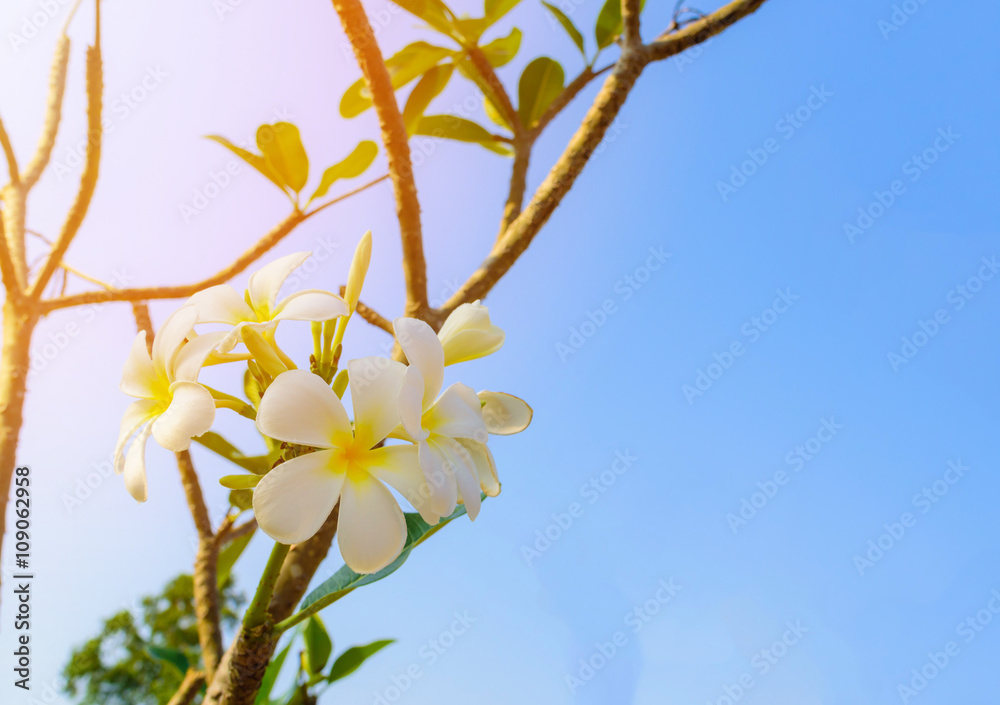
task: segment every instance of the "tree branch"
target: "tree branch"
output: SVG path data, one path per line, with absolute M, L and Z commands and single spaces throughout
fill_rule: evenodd
M 680 53 L 692 46 L 699 44 L 720 33 L 740 20 L 756 11 L 766 0 L 734 0 L 711 14 L 692 22 L 676 32 L 671 31 L 661 34 L 656 40 L 644 47 L 650 61 L 660 61 Z
M 6 217 L 5 213 L 0 213 L 0 276 L 9 296 L 13 299 L 19 299 L 24 294 L 19 284 L 14 265 L 8 245 L 4 223 Z
M 10 184 L 16 186 L 20 183 L 19 169 L 17 163 L 16 157 L 8 134 L 3 123 L 2 118 L 0 118 L 0 147 L 2 147 L 7 163 Z
M 50 159 L 57 135 L 61 118 L 62 105 L 65 91 L 69 59 L 70 41 L 65 33 L 58 40 L 51 70 L 46 112 L 42 133 L 35 153 L 21 177 L 26 190 L 32 188 L 41 176 Z
M 317 207 L 306 213 L 296 211 L 289 215 L 232 263 L 212 276 L 198 282 L 186 285 L 95 291 L 44 300 L 40 303 L 40 309 L 43 314 L 62 308 L 92 303 L 185 298 L 206 288 L 226 282 L 243 271 L 284 238 L 297 226 L 328 207 L 347 199 L 387 179 L 385 175 Z
M 766 0 L 735 0 L 719 10 L 650 45 L 637 48 L 623 47 L 622 53 L 595 99 L 579 128 L 525 209 L 511 224 L 480 266 L 439 311 L 444 318 L 461 304 L 484 298 L 527 248 L 573 185 L 616 117 L 647 63 L 666 58 L 708 39 L 756 10 Z
M 178 689 L 168 702 L 167 705 L 190 705 L 194 700 L 205 681 L 205 674 L 199 671 L 189 669 L 185 675 Z
M 639 48 L 642 44 L 640 29 L 640 21 L 641 5 L 640 0 L 621 0 L 621 10 L 623 25 L 622 41 L 624 46 L 631 48 Z
M 483 81 L 476 81 L 486 95 L 487 99 L 491 99 L 497 106 L 513 132 L 517 136 L 524 132 L 524 127 L 521 123 L 520 117 L 510 98 L 509 94 L 482 50 L 478 45 L 465 47 L 465 51 L 476 72 Z
M 399 108 L 391 80 L 373 31 L 360 0 L 333 0 L 333 4 L 364 76 L 379 121 L 393 183 L 401 234 L 403 254 L 403 267 L 407 293 L 406 314 L 423 318 L 429 310 L 427 298 L 426 265 L 423 248 L 420 209 L 411 161 L 408 135 Z
M 103 92 L 103 73 L 101 44 L 100 0 L 95 3 L 96 9 L 96 24 L 94 45 L 88 48 L 86 62 L 88 141 L 85 163 L 77 195 L 55 244 L 38 276 L 27 292 L 30 299 L 40 300 L 45 287 L 58 266 L 80 227 L 88 211 L 98 180 L 103 134 L 102 116 Z

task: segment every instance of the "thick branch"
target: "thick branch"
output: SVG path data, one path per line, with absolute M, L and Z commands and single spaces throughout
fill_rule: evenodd
M 203 701 L 203 705 L 252 705 L 261 680 L 277 644 L 277 639 L 271 632 L 271 620 L 254 630 L 243 629 L 224 655 Z M 337 531 L 339 512 L 339 505 L 333 511 L 317 534 L 310 539 L 291 548 L 285 560 L 269 605 L 269 617 L 275 622 L 288 618 L 304 595 L 319 566 L 326 557 Z
M 441 309 L 440 314 L 446 316 L 461 304 L 483 298 L 523 253 L 571 188 L 613 122 L 642 71 L 649 62 L 666 58 L 708 39 L 757 9 L 766 0 L 735 0 L 719 10 L 648 46 L 635 49 L 625 46 L 610 75 L 605 82 L 579 128 L 523 212 L 512 222 L 504 235 L 494 246 L 489 256 Z
M 41 136 L 35 154 L 22 175 L 22 180 L 26 189 L 30 189 L 39 179 L 50 159 L 60 124 L 63 99 L 65 91 L 69 58 L 70 40 L 64 33 L 58 40 L 51 70 L 46 113 Z
M 640 30 L 640 21 L 641 5 L 640 0 L 621 0 L 621 11 L 623 22 L 623 28 L 622 41 L 625 46 L 631 48 L 637 48 L 642 45 Z
M 2 282 L 8 293 L 9 297 L 19 300 L 23 293 L 20 287 L 6 237 L 6 230 L 4 225 L 5 213 L 0 213 L 0 277 L 2 277 Z
M 412 166 L 408 136 L 399 108 L 391 80 L 373 31 L 360 0 L 333 0 L 333 4 L 366 81 L 380 125 L 390 173 L 392 177 L 402 240 L 403 264 L 407 295 L 406 311 L 409 316 L 425 317 L 428 310 L 426 276 L 426 264 L 423 249 L 420 209 Z
M 80 228 L 88 211 L 98 180 L 103 133 L 102 117 L 103 91 L 103 70 L 101 53 L 100 18 L 100 1 L 96 5 L 96 25 L 94 46 L 88 47 L 86 62 L 88 141 L 85 163 L 77 195 L 55 244 L 38 276 L 28 291 L 29 297 L 39 301 L 44 289 Z
M 678 31 L 660 35 L 656 40 L 645 47 L 650 61 L 657 61 L 667 59 L 720 33 L 740 20 L 756 11 L 766 0 L 735 0 L 716 11 L 687 25 Z
M 167 705 L 190 705 L 194 700 L 205 681 L 205 674 L 196 670 L 188 670 L 179 688 L 167 703 Z

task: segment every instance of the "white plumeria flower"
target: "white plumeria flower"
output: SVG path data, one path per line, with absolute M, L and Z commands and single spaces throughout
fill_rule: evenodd
M 482 391 L 476 396 L 487 431 L 492 435 L 512 435 L 525 430 L 531 421 L 533 413 L 531 407 L 518 397 L 500 392 Z M 492 498 L 499 495 L 501 488 L 493 456 L 486 443 L 476 439 L 456 439 L 470 454 L 477 469 L 482 491 Z
M 221 334 L 195 336 L 192 329 L 197 321 L 197 312 L 192 306 L 184 306 L 169 317 L 153 340 L 151 355 L 147 348 L 145 332 L 140 332 L 135 339 L 125 366 L 120 387 L 125 393 L 140 399 L 128 407 L 123 418 L 115 451 L 115 470 L 124 475 L 125 486 L 134 499 L 142 503 L 148 498 L 145 463 L 145 445 L 151 433 L 162 447 L 172 451 L 187 450 L 192 438 L 208 431 L 214 421 L 216 406 L 211 393 L 196 381 L 206 359 L 219 342 Z M 130 437 L 139 433 L 125 454 L 125 447 Z
M 487 306 L 478 302 L 461 304 L 447 317 L 438 334 L 444 350 L 444 364 L 449 365 L 474 359 L 491 354 L 503 346 L 505 335 L 503 330 L 491 323 Z
M 490 428 L 483 416 L 481 400 L 472 389 L 461 383 L 453 384 L 438 396 L 443 384 L 445 357 L 444 347 L 429 325 L 417 319 L 399 317 L 393 325 L 399 343 L 409 362 L 400 394 L 400 414 L 402 425 L 392 435 L 411 441 L 417 445 L 420 464 L 432 494 L 429 508 L 443 517 L 453 512 L 458 500 L 463 501 L 470 519 L 475 520 L 481 506 L 480 489 L 493 497 L 500 491 L 493 460 L 485 446 Z M 504 402 L 515 400 L 527 408 L 526 404 L 509 395 L 504 395 Z M 518 418 L 523 419 L 523 410 L 517 410 Z
M 244 298 L 228 285 L 217 285 L 204 290 L 192 296 L 188 303 L 198 309 L 200 323 L 221 323 L 235 326 L 219 343 L 219 351 L 229 351 L 240 341 L 241 331 L 246 325 L 263 334 L 273 331 L 280 320 L 312 321 L 316 322 L 330 320 L 348 314 L 348 306 L 341 297 L 323 290 L 309 289 L 296 292 L 278 301 L 279 292 L 286 279 L 312 255 L 308 251 L 284 256 L 265 266 L 250 277 Z
M 440 519 L 426 508 L 428 493 L 413 444 L 376 447 L 400 423 L 396 402 L 405 372 L 403 364 L 382 358 L 364 358 L 348 362 L 354 417 L 353 428 L 341 400 L 319 376 L 304 370 L 291 370 L 278 376 L 264 394 L 257 415 L 257 429 L 270 438 L 320 449 L 285 461 L 264 476 L 254 490 L 253 507 L 260 528 L 278 543 L 295 544 L 314 536 L 340 500 L 338 541 L 345 563 L 357 573 L 375 573 L 396 559 L 404 546 L 407 533 L 403 512 L 384 482 L 397 490 L 433 524 Z

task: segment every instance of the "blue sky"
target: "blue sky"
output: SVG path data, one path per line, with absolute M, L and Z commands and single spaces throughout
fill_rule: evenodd
M 488 297 L 493 319 L 508 332 L 504 350 L 460 369 L 463 382 L 519 394 L 537 413 L 527 433 L 493 441 L 504 489 L 473 525 L 460 521 L 420 548 L 399 574 L 354 594 L 324 613 L 339 649 L 387 636 L 400 640 L 339 686 L 330 702 L 387 702 L 726 703 L 781 705 L 994 702 L 1000 646 L 999 552 L 992 534 L 1000 455 L 994 329 L 1000 293 L 995 125 L 995 6 L 911 1 L 897 6 L 890 2 L 803 5 L 771 0 L 758 13 L 698 50 L 648 68 L 605 145 L 523 259 Z M 108 95 L 128 90 L 158 66 L 166 76 L 136 109 L 119 112 L 94 210 L 70 256 L 76 265 L 105 277 L 124 269 L 136 284 L 190 280 L 214 270 L 284 215 L 284 205 L 257 176 L 241 176 L 190 223 L 179 211 L 229 158 L 199 136 L 218 132 L 239 140 L 279 112 L 298 124 L 315 163 L 337 161 L 360 139 L 377 134 L 371 115 L 347 123 L 335 115 L 340 94 L 357 76 L 329 6 L 319 1 L 279 8 L 248 0 L 220 18 L 207 3 L 154 8 L 107 5 Z M 55 677 L 70 648 L 96 631 L 100 619 L 191 566 L 193 533 L 167 453 L 150 450 L 150 503 L 136 507 L 113 476 L 70 512 L 63 501 L 111 450 L 125 398 L 115 389 L 132 331 L 127 308 L 53 316 L 39 332 L 36 347 L 76 320 L 82 333 L 33 379 L 20 458 L 36 472 L 36 674 L 39 684 Z M 508 164 L 475 146 L 437 143 L 417 170 L 427 244 L 431 298 L 446 296 L 481 259 L 495 235 Z M 384 187 L 306 225 L 276 252 L 330 247 L 336 254 L 316 285 L 339 285 L 356 239 L 372 228 L 376 253 L 366 299 L 389 317 L 400 312 L 399 258 L 390 193 Z M 0 96 L 5 121 L 25 154 L 34 140 L 54 27 L 15 51 L 5 44 Z M 510 16 L 526 32 L 522 53 L 501 75 L 510 85 L 535 55 L 555 55 L 573 76 L 580 66 L 572 44 L 527 1 Z M 553 125 L 531 163 L 530 186 L 537 186 L 575 128 L 595 87 Z M 52 229 L 74 186 L 50 172 L 33 206 L 40 229 Z M 405 16 L 386 15 L 379 41 L 396 49 L 416 34 Z M 236 573 L 248 590 L 270 546 L 258 537 Z M 644 20 L 646 37 L 668 24 L 670 3 L 650 2 Z M 358 327 L 351 355 L 377 352 L 384 335 Z M 20 0 L 0 20 L 4 36 L 37 8 Z M 68 110 L 80 107 L 81 19 Z M 571 15 L 582 28 L 591 27 L 600 4 L 582 0 Z M 195 451 L 206 486 L 229 470 Z M 11 603 L 6 592 L 0 648 L 11 646 Z M 471 94 L 456 84 L 440 99 L 443 110 Z M 248 429 L 227 418 L 220 427 L 238 439 Z M 84 133 L 77 115 L 66 130 Z

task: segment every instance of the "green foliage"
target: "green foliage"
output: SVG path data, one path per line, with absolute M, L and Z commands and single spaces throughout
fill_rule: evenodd
M 527 127 L 533 126 L 562 91 L 565 77 L 564 71 L 561 65 L 554 60 L 547 57 L 539 57 L 530 63 L 522 73 L 519 85 L 519 100 L 518 111 L 521 122 Z
M 298 193 L 303 189 L 308 179 L 309 167 L 308 158 L 302 144 L 298 128 L 290 123 L 280 122 L 271 125 L 261 125 L 257 130 L 256 142 L 268 165 L 293 192 Z
M 434 115 L 422 117 L 416 128 L 415 134 L 478 144 L 501 155 L 507 156 L 511 154 L 509 147 L 502 142 L 498 141 L 484 128 L 476 123 L 466 119 L 451 115 Z
M 394 89 L 401 88 L 419 77 L 454 53 L 452 50 L 420 41 L 408 45 L 387 60 L 385 64 L 389 72 Z M 346 118 L 353 118 L 368 110 L 372 105 L 371 96 L 362 77 L 345 92 L 340 104 L 341 115 Z
M 461 505 L 449 516 L 441 519 L 439 523 L 433 526 L 424 521 L 417 513 L 404 513 L 407 529 L 407 537 L 399 557 L 387 567 L 373 574 L 358 574 L 345 565 L 306 596 L 301 604 L 302 610 L 322 599 L 329 603 L 342 597 L 357 588 L 383 579 L 400 568 L 414 548 L 455 519 L 466 514 L 465 506 Z
M 598 16 L 595 28 L 595 37 L 599 51 L 611 45 L 623 31 L 623 20 L 621 12 L 621 0 L 606 0 Z M 640 11 L 644 8 L 645 0 L 640 0 Z
M 367 645 L 354 647 L 347 650 L 336 659 L 326 680 L 332 683 L 349 675 L 359 668 L 366 660 L 385 647 L 395 642 L 395 640 L 378 640 Z
M 483 46 L 482 50 L 490 64 L 494 67 L 500 67 L 510 62 L 516 55 L 520 47 L 522 39 L 522 34 L 521 30 L 515 27 L 507 36 L 496 39 Z
M 565 13 L 557 7 L 543 0 L 542 4 L 555 18 L 567 33 L 585 59 L 586 59 L 586 53 L 583 35 Z
M 327 664 L 333 649 L 333 643 L 322 621 L 318 615 L 313 615 L 306 623 L 303 635 L 305 646 L 305 666 L 308 673 L 312 675 L 319 674 Z
M 433 99 L 442 92 L 447 85 L 454 71 L 454 66 L 450 64 L 443 64 L 434 67 L 427 71 L 411 92 L 404 108 L 402 115 L 408 134 L 414 134 L 424 113 Z
M 231 462 L 248 471 L 258 475 L 263 475 L 267 473 L 272 461 L 266 456 L 247 456 L 224 437 L 217 433 L 210 431 L 192 439 L 196 442 Z
M 101 633 L 74 650 L 63 671 L 65 693 L 81 705 L 164 705 L 180 685 L 186 664 L 198 664 L 200 659 L 193 599 L 193 582 L 191 576 L 182 575 L 169 582 L 159 595 L 142 597 L 135 614 L 125 608 L 104 622 Z M 228 581 L 221 593 L 223 626 L 232 629 L 238 622 L 237 611 L 244 601 Z
M 375 142 L 363 139 L 347 157 L 325 170 L 320 184 L 310 198 L 310 201 L 323 197 L 337 180 L 354 178 L 362 174 L 370 167 L 378 153 L 378 148 Z

